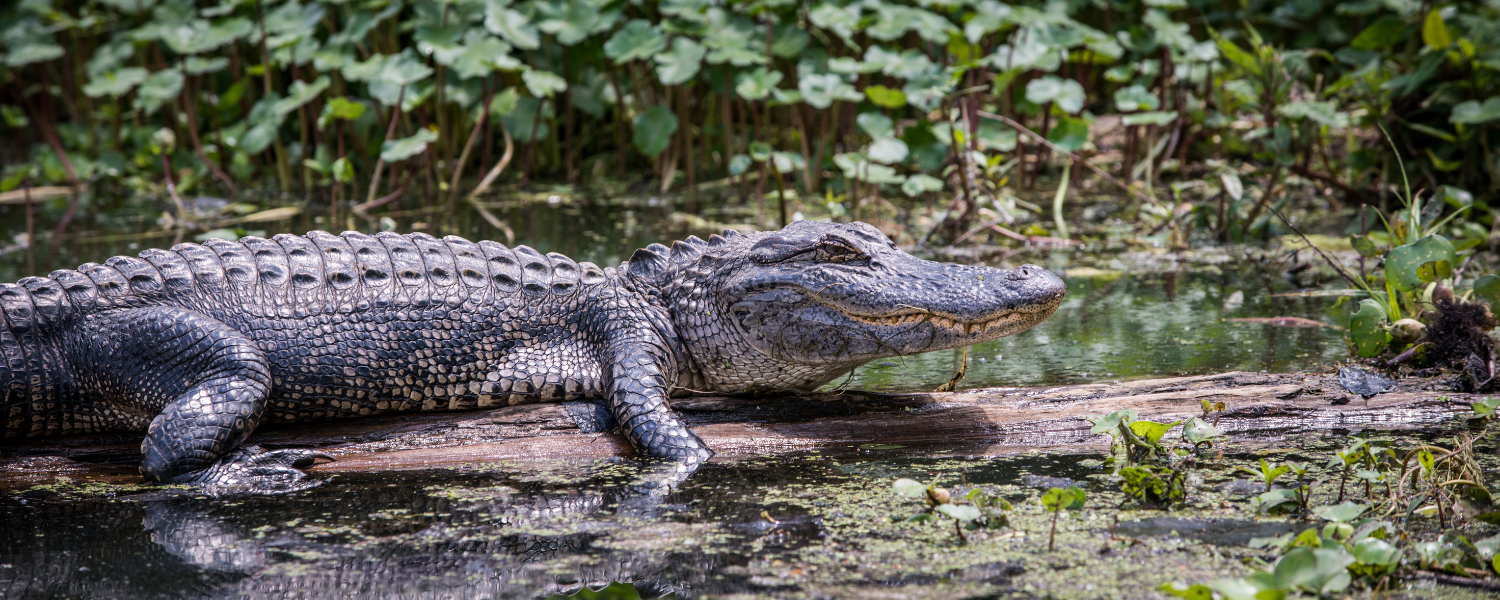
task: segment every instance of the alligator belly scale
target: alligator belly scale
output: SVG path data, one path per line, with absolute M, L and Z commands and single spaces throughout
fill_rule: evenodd
M 266 451 L 242 444 L 258 425 L 414 411 L 461 410 L 538 401 L 599 397 L 639 453 L 697 463 L 712 453 L 671 411 L 668 400 L 675 390 L 712 390 L 723 393 L 810 390 L 871 360 L 982 342 L 1026 329 L 1050 316 L 1064 295 L 1060 279 L 1031 264 L 1010 271 L 923 261 L 909 256 L 869 225 L 797 222 L 778 232 L 723 234 L 642 248 L 618 268 L 604 268 L 527 248 L 416 234 L 313 233 L 184 244 L 0 285 L 0 393 L 4 393 L 6 439 L 110 431 L 144 431 L 141 471 L 147 480 L 195 484 L 209 491 L 276 492 L 308 486 L 300 469 L 321 455 L 305 450 Z

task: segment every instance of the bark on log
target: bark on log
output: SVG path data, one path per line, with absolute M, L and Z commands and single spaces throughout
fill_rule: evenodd
M 1107 448 L 1107 438 L 1092 434 L 1086 417 L 1127 408 L 1137 410 L 1142 418 L 1165 422 L 1202 415 L 1201 400 L 1227 404 L 1217 423 L 1237 443 L 1270 446 L 1302 432 L 1408 429 L 1435 426 L 1467 411 L 1475 396 L 1446 391 L 1447 380 L 1406 379 L 1395 391 L 1366 400 L 1341 390 L 1332 373 L 1263 374 L 1235 372 L 1224 374 L 1038 388 L 989 388 L 950 393 L 878 394 L 864 392 L 776 398 L 691 397 L 673 400 L 674 408 L 717 454 L 715 460 L 799 450 L 856 451 L 861 443 L 897 444 L 928 453 L 1002 455 L 1038 450 L 1089 451 Z M 322 449 L 340 460 L 313 468 L 320 472 L 430 468 L 519 459 L 595 458 L 634 455 L 623 435 L 583 433 L 559 404 L 530 404 L 480 411 L 397 415 L 290 426 L 264 426 L 253 435 L 250 442 L 268 448 L 297 447 Z M 0 447 L 0 488 L 51 481 L 58 474 L 119 482 L 138 481 L 139 435 L 113 435 L 31 440 Z

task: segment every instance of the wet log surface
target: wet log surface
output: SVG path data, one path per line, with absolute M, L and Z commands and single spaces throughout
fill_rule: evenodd
M 1476 397 L 1450 391 L 1448 379 L 1405 379 L 1396 390 L 1366 400 L 1340 389 L 1333 373 L 1266 374 L 1235 372 L 1223 374 L 1037 388 L 989 388 L 950 393 L 876 394 L 863 392 L 775 398 L 690 397 L 673 400 L 674 408 L 717 454 L 715 460 L 800 450 L 857 451 L 862 444 L 894 444 L 933 454 L 1002 455 L 1038 450 L 1079 451 L 1106 448 L 1107 438 L 1089 433 L 1091 425 L 1084 417 L 1127 408 L 1138 411 L 1143 419 L 1169 421 L 1202 415 L 1201 400 L 1227 405 L 1217 424 L 1241 444 L 1274 445 L 1290 436 L 1311 432 L 1423 428 L 1448 421 L 1467 410 Z M 265 426 L 253 434 L 250 442 L 268 448 L 298 447 L 323 449 L 339 459 L 313 468 L 319 472 L 438 468 L 506 460 L 630 456 L 635 454 L 622 435 L 614 433 L 585 433 L 559 404 L 531 404 L 479 411 L 398 415 L 300 425 Z M 137 434 L 57 438 L 0 445 L 0 489 L 52 482 L 58 475 L 121 483 L 136 482 L 140 438 Z

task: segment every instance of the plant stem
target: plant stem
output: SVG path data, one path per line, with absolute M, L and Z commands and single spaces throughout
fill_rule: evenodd
M 1070 238 L 1069 229 L 1063 212 L 1064 202 L 1069 187 L 1071 174 L 1072 160 L 1069 156 L 1068 163 L 1063 170 L 1062 178 L 1053 200 L 1053 210 L 1055 223 L 1058 233 L 1058 237 L 1066 239 Z
M 392 112 L 384 140 L 389 140 L 394 136 L 399 116 L 401 112 L 400 108 L 404 99 L 405 86 L 403 86 L 398 93 L 398 98 L 395 104 L 392 108 Z M 367 195 L 366 205 L 374 203 L 383 168 L 385 164 L 383 157 L 379 157 L 377 161 L 370 186 Z
M 1051 520 L 1051 526 L 1049 532 L 1049 537 L 1048 552 L 1054 551 L 1055 536 L 1056 528 L 1060 510 L 1053 511 L 1053 516 Z

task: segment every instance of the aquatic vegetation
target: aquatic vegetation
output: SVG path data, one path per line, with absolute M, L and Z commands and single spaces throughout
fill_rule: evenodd
M 1086 495 L 1083 490 L 1075 486 L 1070 486 L 1065 489 L 1056 487 L 1048 489 L 1042 496 L 1040 500 L 1045 510 L 1052 513 L 1051 521 L 1048 538 L 1048 551 L 1052 552 L 1055 548 L 1056 525 L 1058 517 L 1063 510 L 1078 510 L 1084 507 Z

